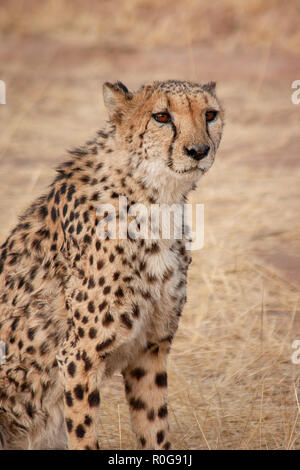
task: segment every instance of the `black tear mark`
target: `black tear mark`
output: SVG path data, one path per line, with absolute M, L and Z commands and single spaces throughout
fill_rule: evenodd
M 148 120 L 145 126 L 144 131 L 139 134 L 140 140 L 140 148 L 143 147 L 144 134 L 146 133 L 150 120 L 151 122 L 152 117 L 152 115 Z M 146 158 L 148 157 L 147 152 L 147 151 L 148 150 L 144 149 L 145 150 Z
M 173 163 L 172 156 L 174 143 L 177 137 L 177 129 L 172 120 L 171 122 L 172 129 L 173 131 L 173 135 L 169 148 L 168 152 L 169 152 L 168 165 L 171 169 L 173 167 Z

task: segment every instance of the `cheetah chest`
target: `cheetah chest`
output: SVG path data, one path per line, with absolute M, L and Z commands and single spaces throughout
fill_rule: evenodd
M 188 263 L 188 259 L 184 253 L 183 242 L 176 241 L 172 243 L 163 240 L 147 248 L 146 248 L 140 264 L 140 278 L 137 287 L 147 301 L 146 309 L 148 316 L 149 336 L 153 337 L 155 331 L 158 337 L 167 336 L 174 333 L 177 327 L 179 317 L 186 299 L 186 276 Z

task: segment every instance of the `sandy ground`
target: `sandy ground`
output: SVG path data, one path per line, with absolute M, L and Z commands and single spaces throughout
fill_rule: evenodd
M 17 217 L 32 199 L 43 192 L 53 177 L 55 165 L 63 159 L 65 149 L 84 143 L 106 120 L 101 93 L 102 81 L 120 79 L 131 89 L 149 80 L 172 78 L 193 80 L 203 82 L 213 79 L 218 81 L 218 93 L 226 110 L 226 124 L 223 141 L 215 164 L 192 197 L 192 201 L 205 203 L 205 243 L 203 249 L 195 253 L 189 274 L 188 301 L 170 357 L 169 391 L 170 417 L 174 447 L 180 449 L 292 449 L 300 448 L 299 399 L 299 380 L 300 366 L 291 362 L 293 340 L 300 339 L 300 307 L 299 303 L 300 269 L 299 183 L 300 107 L 291 103 L 291 81 L 300 78 L 299 57 L 288 52 L 282 52 L 267 45 L 263 48 L 222 52 L 204 47 L 193 47 L 181 49 L 163 48 L 143 50 L 120 46 L 80 45 L 57 38 L 37 40 L 29 35 L 9 35 L 0 45 L 0 78 L 7 83 L 7 105 L 0 105 L 0 242 L 4 241 L 10 228 L 16 223 Z M 104 448 L 134 448 L 120 376 L 116 376 L 104 388 L 102 404 L 101 433 Z

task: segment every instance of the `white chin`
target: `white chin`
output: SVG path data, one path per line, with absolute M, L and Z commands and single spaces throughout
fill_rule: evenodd
M 173 167 L 169 169 L 172 172 L 180 176 L 180 175 L 184 176 L 184 175 L 188 176 L 189 175 L 199 175 L 199 173 L 203 172 L 202 168 L 198 167 L 190 168 L 181 168 Z

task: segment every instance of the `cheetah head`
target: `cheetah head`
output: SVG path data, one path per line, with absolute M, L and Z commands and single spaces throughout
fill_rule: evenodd
M 173 179 L 185 187 L 185 183 L 194 185 L 201 175 L 208 171 L 214 161 L 216 152 L 221 139 L 224 120 L 224 112 L 216 96 L 214 82 L 203 85 L 187 82 L 171 80 L 163 82 L 156 81 L 142 87 L 136 92 L 130 92 L 120 81 L 114 84 L 104 83 L 104 101 L 108 111 L 110 119 L 116 127 L 120 148 L 125 149 L 130 156 L 130 164 L 144 180 L 151 181 L 158 186 L 164 182 L 170 184 Z

